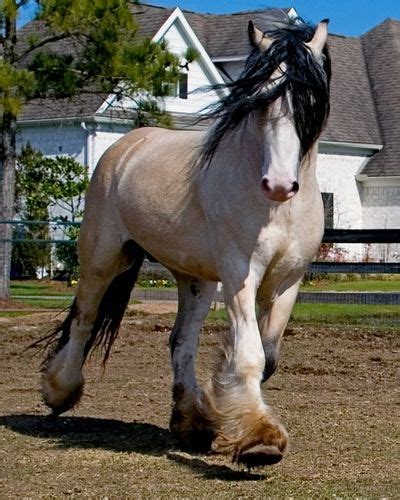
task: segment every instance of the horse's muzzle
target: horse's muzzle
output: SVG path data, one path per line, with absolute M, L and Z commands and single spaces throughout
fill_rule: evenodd
M 284 202 L 294 197 L 299 190 L 299 184 L 297 181 L 293 181 L 285 183 L 272 183 L 267 177 L 263 177 L 261 184 L 262 184 L 262 189 L 266 197 L 271 201 Z

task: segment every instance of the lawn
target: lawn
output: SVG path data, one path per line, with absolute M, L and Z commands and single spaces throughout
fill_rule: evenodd
M 332 279 L 324 279 L 305 282 L 301 287 L 301 291 L 365 291 L 400 292 L 400 276 L 396 275 L 382 275 L 381 279 L 373 278 L 352 280 L 338 279 L 334 274 Z M 56 296 L 69 295 L 73 296 L 75 292 L 75 287 L 69 285 L 65 282 L 50 280 L 31 280 L 27 281 L 11 281 L 11 297 L 23 295 L 41 296 L 54 295 Z M 172 290 L 176 288 L 172 287 L 166 287 L 143 286 L 139 289 L 146 290 Z
M 341 281 L 332 280 L 326 279 L 308 282 L 304 283 L 301 287 L 301 291 L 327 291 L 348 292 L 352 291 L 357 292 L 400 292 L 400 276 L 395 276 L 391 275 L 386 277 L 386 279 L 368 279 Z
M 366 305 L 350 304 L 305 304 L 301 303 L 295 306 L 291 319 L 292 324 L 316 324 L 320 323 L 335 325 L 368 325 L 376 327 L 381 327 L 399 328 L 400 324 L 399 306 Z M 24 307 L 43 309 L 63 309 L 70 306 L 75 292 L 75 287 L 66 285 L 68 283 L 48 280 L 40 281 L 13 281 L 11 285 L 11 298 L 19 303 Z M 373 291 L 400 292 L 400 278 L 392 275 L 389 279 L 364 279 L 356 281 L 335 281 L 323 280 L 312 283 L 308 283 L 300 290 L 305 291 Z M 227 321 L 225 310 L 217 311 L 211 311 L 209 317 L 214 320 Z M 171 287 L 164 290 L 172 291 Z M 153 286 L 152 290 L 157 290 Z

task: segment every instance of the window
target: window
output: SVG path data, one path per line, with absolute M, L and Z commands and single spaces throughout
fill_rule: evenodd
M 169 97 L 178 97 L 181 99 L 188 99 L 188 73 L 181 73 L 178 80 L 177 84 L 167 84 L 164 90 L 164 96 L 166 92 Z
M 183 99 L 187 99 L 188 97 L 188 74 L 186 73 L 181 73 L 179 77 L 178 88 L 178 94 L 179 98 Z
M 334 194 L 332 193 L 324 193 L 326 192 L 322 193 L 321 192 L 324 206 L 325 222 L 325 228 L 332 229 L 334 226 Z

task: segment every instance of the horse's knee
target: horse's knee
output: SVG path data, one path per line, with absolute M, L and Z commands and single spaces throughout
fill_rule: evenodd
M 267 343 L 263 343 L 264 352 L 265 356 L 265 363 L 262 378 L 262 383 L 269 379 L 273 374 L 276 370 L 279 362 L 279 352 L 278 348 L 275 344 Z

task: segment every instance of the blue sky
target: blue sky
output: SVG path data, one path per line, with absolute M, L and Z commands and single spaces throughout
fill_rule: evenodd
M 258 9 L 268 7 L 295 7 L 299 14 L 307 21 L 311 21 L 315 23 L 324 18 L 330 18 L 330 32 L 350 36 L 357 36 L 367 31 L 389 17 L 400 20 L 400 0 L 276 0 L 145 0 L 148 4 L 170 7 L 178 6 L 184 9 L 192 10 L 197 12 L 226 13 L 242 10 Z M 32 17 L 32 6 L 34 2 L 29 2 L 27 7 L 23 10 L 19 25 L 23 24 Z

